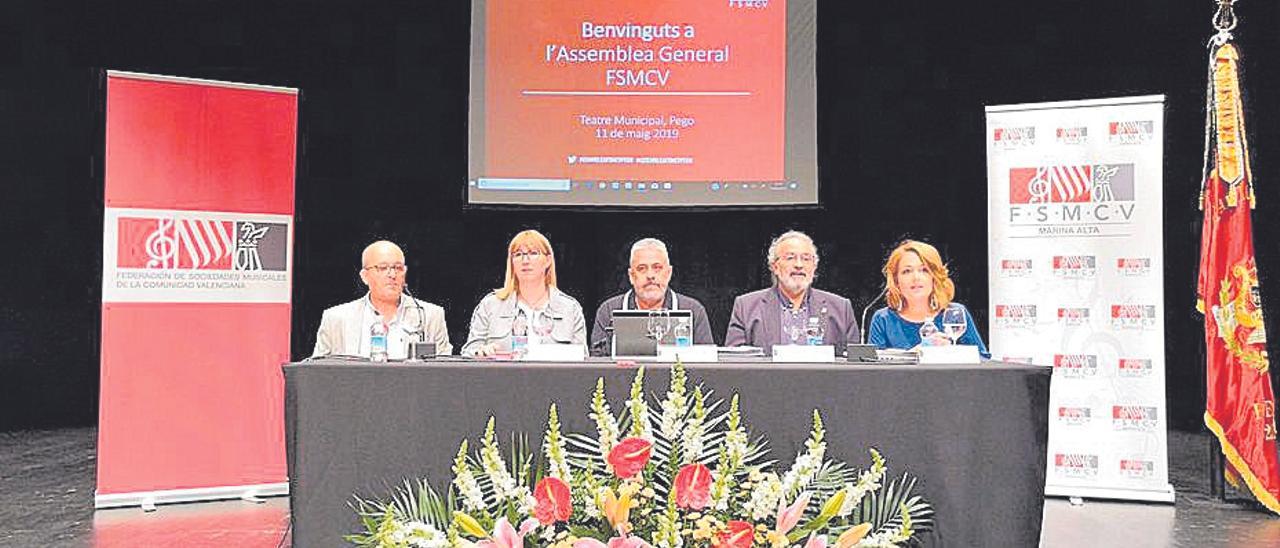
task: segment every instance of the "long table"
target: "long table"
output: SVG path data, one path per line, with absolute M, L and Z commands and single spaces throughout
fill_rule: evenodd
M 935 508 L 935 529 L 924 538 L 927 545 L 1032 547 L 1039 543 L 1045 475 L 1050 368 L 991 362 L 966 366 L 819 364 L 780 364 L 746 360 L 687 366 L 690 379 L 712 389 L 717 399 L 740 393 L 745 422 L 754 435 L 766 435 L 780 466 L 789 466 L 809 433 L 813 409 L 820 409 L 827 429 L 827 455 L 863 469 L 869 464 L 867 449 L 874 446 L 887 458 L 890 477 L 908 471 L 920 479 L 916 488 Z M 286 364 L 286 428 L 294 545 L 307 547 L 343 545 L 342 536 L 357 530 L 358 520 L 348 505 L 354 495 L 383 497 L 405 478 L 426 475 L 439 490 L 448 485 L 451 463 L 462 439 L 478 440 L 490 415 L 497 418 L 498 440 L 508 441 L 512 431 L 526 434 L 535 447 L 540 445 L 549 405 L 555 401 L 565 431 L 594 432 L 585 413 L 597 378 L 603 377 L 613 411 L 619 412 L 635 370 L 608 362 L 558 363 L 507 363 L 452 360 L 412 364 L 379 365 L 332 361 Z M 646 367 L 646 389 L 655 396 L 665 393 L 670 371 L 663 365 Z

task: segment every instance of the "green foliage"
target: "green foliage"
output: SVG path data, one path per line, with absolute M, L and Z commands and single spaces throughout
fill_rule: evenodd
M 406 479 L 400 485 L 391 490 L 390 498 L 385 502 L 354 496 L 350 505 L 356 512 L 365 529 L 365 533 L 348 535 L 343 538 L 360 547 L 376 547 L 384 545 L 384 539 L 379 537 L 378 532 L 386 529 L 385 524 L 391 520 L 416 521 L 432 526 L 442 531 L 449 530 L 454 509 L 454 501 L 451 493 L 444 498 L 436 492 L 425 478 L 413 479 Z
M 883 528 L 903 525 L 903 507 L 909 516 L 911 528 L 917 532 L 931 529 L 933 524 L 933 509 L 922 497 L 913 493 L 917 479 L 904 472 L 899 478 L 866 495 L 862 502 L 854 511 L 851 517 L 853 523 L 871 523 L 873 532 Z

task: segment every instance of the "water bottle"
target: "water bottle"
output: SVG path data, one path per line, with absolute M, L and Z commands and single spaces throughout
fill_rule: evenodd
M 933 335 L 937 334 L 939 331 L 934 322 L 932 317 L 923 322 L 919 330 L 919 335 L 921 339 L 920 346 L 931 346 L 935 344 L 933 340 L 931 339 Z
M 510 346 L 512 353 L 518 357 L 527 351 L 528 345 L 528 325 L 524 315 L 518 314 L 516 318 L 513 320 Z
M 687 347 L 692 346 L 691 326 L 689 318 L 681 317 L 678 322 L 673 331 L 675 344 L 678 347 Z
M 825 330 L 822 322 L 822 318 L 816 316 L 812 316 L 808 318 L 805 330 L 806 340 L 806 344 L 810 346 L 819 346 L 823 344 L 825 336 Z
M 370 357 L 373 362 L 385 362 L 388 358 L 387 347 L 388 349 L 387 338 L 388 329 L 379 317 L 372 325 L 370 329 Z

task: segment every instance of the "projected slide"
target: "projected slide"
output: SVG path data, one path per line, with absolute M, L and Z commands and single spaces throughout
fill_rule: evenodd
M 476 0 L 473 6 L 468 201 L 473 204 L 611 205 L 627 206 L 816 204 L 817 200 L 815 117 L 814 36 L 815 0 Z

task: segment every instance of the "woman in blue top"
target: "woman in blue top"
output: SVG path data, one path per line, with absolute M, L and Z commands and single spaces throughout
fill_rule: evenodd
M 960 308 L 965 318 L 965 331 L 956 339 L 955 344 L 976 346 L 984 358 L 991 357 L 978 332 L 971 314 L 962 304 L 953 302 L 955 287 L 937 249 L 928 243 L 906 240 L 894 249 L 883 268 L 885 277 L 887 306 L 876 311 L 869 327 L 868 342 L 880 348 L 915 349 L 921 344 L 920 329 L 925 321 L 932 322 L 938 329 L 930 336 L 929 345 L 953 344 L 943 332 L 941 312 L 948 308 Z

